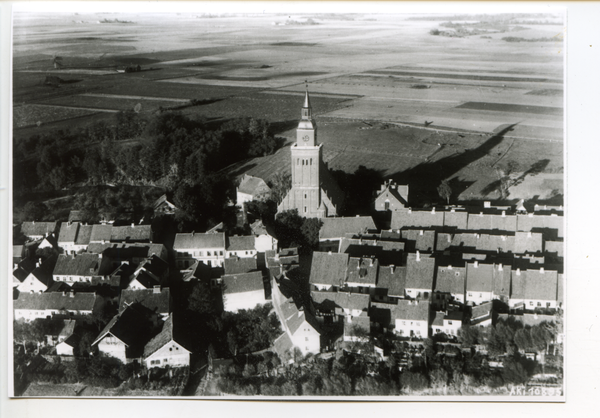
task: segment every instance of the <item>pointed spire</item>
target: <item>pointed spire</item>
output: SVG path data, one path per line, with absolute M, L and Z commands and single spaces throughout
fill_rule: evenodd
M 305 81 L 306 85 L 306 89 L 304 105 L 303 107 L 305 108 L 309 108 L 311 107 L 310 104 L 308 89 L 308 83 L 306 79 Z

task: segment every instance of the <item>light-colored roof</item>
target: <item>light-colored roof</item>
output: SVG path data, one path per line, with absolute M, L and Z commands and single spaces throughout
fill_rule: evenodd
M 556 230 L 559 238 L 564 238 L 564 216 L 550 215 L 529 214 L 527 215 L 517 215 L 517 231 L 530 231 L 534 230 L 538 232 L 545 229 Z
M 129 226 L 113 226 L 111 232 L 110 240 L 119 242 L 146 241 L 152 241 L 152 229 L 151 225 L 131 225 Z
M 92 311 L 96 301 L 96 293 L 77 293 L 71 296 L 70 294 L 63 295 L 63 293 L 54 292 L 52 293 L 21 293 L 13 303 L 14 310 L 57 310 L 78 311 Z
M 65 243 L 75 242 L 80 224 L 77 222 L 62 222 L 59 233 L 58 240 L 58 244 Z
M 347 275 L 347 268 L 349 256 L 345 253 L 313 252 L 310 277 L 310 283 L 318 285 L 326 285 L 341 286 L 345 283 Z
M 493 264 L 481 264 L 483 263 L 467 263 L 467 291 L 480 292 L 492 292 L 493 288 Z
M 406 288 L 411 289 L 424 289 L 432 291 L 435 271 L 435 259 L 426 255 L 421 254 L 417 260 L 417 254 L 408 254 L 406 264 L 407 269 L 406 278 Z
M 81 253 L 83 254 L 71 255 L 66 255 L 62 254 L 58 256 L 57 262 L 54 268 L 53 275 L 91 276 L 104 275 L 110 272 L 103 266 L 102 259 L 99 254 L 95 254 Z
M 396 211 L 392 212 L 391 229 L 414 228 L 419 228 L 444 227 L 444 212 L 432 210 L 408 210 L 406 211 Z
M 353 310 L 366 310 L 369 306 L 370 296 L 367 294 L 358 293 L 338 292 L 315 291 L 311 291 L 311 297 L 314 303 L 321 305 L 322 308 L 328 310 L 335 310 L 335 308 L 339 308 Z
M 319 233 L 319 237 L 321 240 L 343 238 L 346 233 L 353 233 L 358 234 L 366 232 L 368 230 L 377 229 L 371 216 L 357 216 L 355 217 L 322 218 L 323 224 Z
M 180 233 L 176 235 L 173 247 L 175 250 L 184 249 L 202 249 L 225 248 L 225 233 L 212 233 L 208 234 L 202 233 Z
M 376 286 L 379 263 L 377 259 L 369 258 L 353 258 L 349 258 L 347 283 L 370 285 Z
M 232 236 L 227 238 L 227 251 L 250 251 L 255 250 L 255 236 Z
M 405 295 L 406 279 L 406 267 L 402 266 L 379 266 L 378 279 L 377 287 L 387 289 L 388 296 L 402 297 Z
M 495 264 L 493 267 L 493 291 L 495 295 L 510 296 L 511 274 L 511 269 L 510 265 L 505 265 Z
M 253 257 L 237 257 L 224 258 L 224 271 L 226 275 L 239 274 L 245 273 L 257 270 L 257 259 Z
M 444 266 L 438 266 L 435 290 L 440 292 L 456 294 L 464 294 L 465 291 L 466 267 Z
M 261 271 L 259 271 L 245 273 L 226 275 L 222 276 L 224 287 L 223 294 L 232 294 L 248 292 L 260 290 L 264 290 L 264 285 Z
M 429 301 L 405 300 L 398 300 L 397 305 L 391 305 L 392 318 L 400 320 L 406 320 L 429 321 Z
M 52 233 L 56 230 L 57 222 L 38 222 L 32 221 L 34 222 L 23 222 L 21 226 L 21 231 L 26 237 L 33 236 L 42 236 L 47 234 Z
M 92 228 L 90 239 L 90 242 L 109 242 L 111 237 L 112 225 L 107 225 L 95 224 Z
M 551 271 L 545 270 L 542 274 L 541 270 L 532 270 L 528 269 L 517 274 L 516 270 L 512 271 L 512 286 L 511 299 L 539 300 L 556 301 L 558 294 L 558 275 L 557 271 Z
M 264 180 L 260 178 L 248 175 L 244 175 L 241 180 L 240 184 L 238 187 L 238 192 L 246 194 L 253 195 L 253 196 L 258 193 L 263 193 L 270 190 L 270 189 Z

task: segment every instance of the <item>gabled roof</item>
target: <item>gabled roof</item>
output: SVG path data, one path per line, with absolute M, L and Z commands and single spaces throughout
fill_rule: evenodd
M 258 270 L 257 269 L 257 259 L 253 257 L 237 257 L 229 257 L 224 259 L 224 269 L 225 275 L 240 274 Z
M 402 230 L 402 239 L 409 241 L 415 241 L 415 250 L 427 252 L 433 252 L 435 249 L 435 244 L 436 232 L 432 230 L 423 230 L 411 229 L 409 230 Z
M 468 215 L 468 220 L 467 229 L 471 230 L 486 231 L 492 230 L 511 231 L 516 231 L 517 219 L 515 215 L 486 214 L 482 212 L 483 213 L 475 214 L 472 213 Z
M 472 308 L 471 315 L 471 320 L 473 321 L 479 319 L 484 318 L 490 315 L 493 308 L 493 304 L 492 302 L 488 302 L 477 306 L 473 306 Z
M 432 322 L 432 326 L 443 326 L 444 324 L 443 319 L 444 321 L 445 313 L 443 312 L 436 312 L 435 315 L 435 317 Z
M 225 248 L 225 233 L 212 233 L 208 234 L 198 233 L 180 233 L 176 235 L 173 247 L 175 250 L 192 249 L 202 249 Z
M 206 279 L 210 278 L 211 271 L 211 267 L 207 265 L 200 261 L 196 261 L 193 265 L 183 272 L 182 281 L 189 281 L 195 279 Z
M 111 237 L 112 225 L 106 225 L 96 224 L 92 226 L 90 238 L 90 242 L 109 242 Z
M 444 212 L 432 210 L 409 210 L 405 211 L 396 211 L 392 212 L 391 227 L 392 229 L 413 228 L 419 228 L 444 227 Z
M 71 285 L 70 287 L 67 283 L 60 281 L 59 282 L 55 282 L 51 284 L 52 285 L 48 287 L 45 292 L 69 292 L 71 289 Z
M 169 268 L 168 263 L 156 255 L 152 255 L 146 259 L 139 264 L 138 269 L 143 269 L 152 274 L 158 278 L 162 276 L 167 272 Z
M 347 282 L 375 286 L 377 282 L 377 276 L 379 264 L 378 260 L 373 258 L 350 258 L 347 271 L 348 271 Z
M 151 241 L 152 239 L 152 229 L 151 225 L 135 225 L 133 224 L 129 226 L 113 226 L 111 232 L 110 240 L 114 242 Z
M 555 271 L 528 270 L 517 273 L 517 271 L 512 271 L 512 286 L 511 299 L 523 299 L 556 301 L 558 294 L 558 273 Z
M 429 301 L 405 300 L 398 300 L 397 305 L 391 305 L 392 318 L 399 320 L 406 320 L 429 321 Z
M 270 189 L 264 180 L 260 178 L 251 176 L 246 174 L 242 178 L 237 190 L 241 193 L 252 195 L 259 193 L 265 192 L 270 190 Z
M 511 276 L 511 270 L 510 265 L 505 266 L 500 264 L 494 264 L 493 269 L 493 293 L 496 295 L 506 296 L 506 297 L 510 296 Z
M 467 291 L 478 292 L 492 292 L 493 288 L 493 264 L 483 264 L 476 262 L 474 263 L 467 263 Z
M 110 334 L 126 344 L 127 348 L 126 354 L 128 358 L 140 357 L 146 344 L 151 338 L 153 333 L 151 323 L 148 318 L 137 309 L 128 306 L 125 310 L 114 316 L 99 334 L 92 344 L 95 345 L 105 337 Z
M 558 257 L 564 257 L 564 242 L 562 241 L 545 241 L 545 252 L 548 253 L 556 253 Z
M 292 341 L 287 332 L 285 332 L 273 342 L 273 347 L 276 353 L 281 357 L 288 351 L 292 349 L 294 345 Z
M 67 338 L 73 334 L 76 324 L 76 320 L 72 319 L 66 319 L 68 320 L 64 320 L 64 324 L 60 331 L 59 330 L 58 336 L 59 336 Z
M 341 286 L 345 283 L 347 275 L 347 268 L 349 255 L 344 253 L 313 252 L 310 277 L 310 283 L 317 285 L 326 285 Z
M 406 279 L 406 267 L 402 266 L 379 266 L 378 279 L 377 287 L 387 289 L 387 296 L 403 297 L 405 295 Z
M 433 287 L 433 283 L 435 272 L 435 259 L 421 254 L 417 260 L 417 254 L 408 254 L 406 264 L 407 269 L 406 278 L 406 288 L 411 289 L 427 289 L 431 291 Z
M 56 230 L 57 224 L 56 222 L 38 222 L 34 221 L 32 222 L 23 222 L 21 226 L 21 231 L 24 235 L 28 237 L 33 236 L 43 236 L 52 233 Z
M 176 342 L 176 343 L 189 352 L 189 350 L 184 347 L 178 339 L 176 339 L 176 334 L 174 331 L 173 315 L 171 313 L 164 323 L 161 332 L 155 336 L 145 345 L 143 353 L 144 358 L 147 358 L 172 341 Z
M 82 211 L 78 210 L 72 210 L 69 212 L 68 221 L 69 222 L 81 222 L 82 220 Z
M 319 240 L 335 239 L 344 237 L 346 233 L 352 233 L 359 234 L 372 229 L 377 229 L 371 216 L 357 216 L 355 217 L 322 218 L 323 225 L 320 230 L 319 235 Z
M 542 215 L 529 213 L 528 215 L 517 215 L 517 231 L 527 231 L 547 229 L 553 229 L 557 230 L 557 234 L 560 238 L 564 237 L 564 217 L 555 215 Z
M 121 291 L 119 302 L 119 312 L 121 312 L 129 305 L 136 303 L 138 303 L 155 313 L 164 315 L 170 313 L 171 309 L 171 305 L 170 288 L 162 288 L 157 293 L 153 288 L 151 289 L 135 290 L 125 289 Z
M 130 283 L 135 280 L 141 285 L 147 289 L 151 289 L 155 286 L 160 285 L 160 280 L 156 276 L 149 272 L 144 270 L 140 270 L 140 271 L 131 277 Z
M 311 295 L 313 302 L 321 306 L 322 309 L 330 310 L 332 311 L 338 308 L 353 310 L 365 310 L 369 308 L 370 296 L 367 294 L 357 293 L 339 292 L 311 291 Z
M 386 199 L 393 198 L 404 206 L 408 205 L 407 204 L 407 200 L 409 191 L 408 185 L 398 185 L 392 181 L 388 181 L 383 184 L 381 189 L 378 193 L 376 199 Z
M 449 230 L 451 229 L 462 230 L 467 229 L 468 218 L 469 214 L 465 211 L 451 211 L 444 213 L 444 227 Z
M 250 251 L 255 250 L 255 236 L 232 236 L 227 238 L 227 245 L 226 249 L 229 251 Z
M 75 293 L 74 295 L 59 293 L 21 293 L 13 303 L 14 310 L 57 310 L 80 311 L 92 311 L 97 298 L 95 293 Z
M 58 238 L 58 243 L 66 243 L 75 242 L 80 224 L 77 222 L 72 223 L 70 222 L 62 222 L 59 233 Z
M 270 227 L 265 226 L 262 221 L 263 220 L 257 219 L 255 222 L 250 225 L 253 234 L 257 236 L 264 235 L 269 235 L 274 238 L 274 231 L 272 231 Z
M 16 268 L 18 269 L 13 270 L 13 277 L 17 279 L 19 282 L 23 282 L 27 277 L 30 274 L 22 268 L 20 267 Z
M 476 234 L 476 249 L 479 251 L 498 252 L 496 251 L 505 252 L 512 252 L 514 248 L 515 244 L 515 239 L 514 235 L 502 235 L 480 234 Z
M 102 257 L 97 254 L 93 254 L 81 253 L 83 254 L 71 255 L 67 255 L 63 254 L 59 255 L 53 273 L 55 275 L 91 276 L 108 274 L 109 273 L 102 264 Z
M 466 267 L 444 266 L 438 266 L 435 290 L 441 292 L 455 294 L 465 294 L 466 271 Z
M 78 231 L 77 236 L 75 240 L 75 244 L 78 245 L 87 245 L 90 243 L 92 231 L 93 229 L 93 225 L 80 225 Z
M 515 233 L 515 238 L 514 253 L 518 254 L 529 253 L 533 253 L 542 252 L 543 244 L 543 236 L 541 233 L 520 231 Z
M 33 275 L 38 280 L 42 283 L 47 286 L 51 285 L 53 281 L 53 271 L 57 263 L 58 255 L 53 255 L 44 261 L 29 274 Z
M 226 275 L 222 276 L 224 287 L 223 294 L 232 294 L 248 292 L 260 290 L 264 290 L 262 273 L 259 271 L 245 273 Z

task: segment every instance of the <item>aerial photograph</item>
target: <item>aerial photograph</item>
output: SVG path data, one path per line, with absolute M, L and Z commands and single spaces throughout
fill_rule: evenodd
M 11 397 L 115 397 L 376 400 L 463 400 L 564 401 L 565 178 L 564 97 L 566 15 L 564 11 L 464 13 L 319 12 L 317 7 L 292 12 L 242 12 L 223 4 L 219 9 L 170 10 L 52 11 L 14 10 L 12 17 L 12 290 L 9 294 L 12 370 L 9 376 Z

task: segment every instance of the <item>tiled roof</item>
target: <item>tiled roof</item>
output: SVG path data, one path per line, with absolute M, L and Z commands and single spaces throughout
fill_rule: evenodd
M 72 223 L 68 222 L 62 222 L 59 233 L 58 238 L 58 243 L 66 243 L 75 242 L 80 224 L 77 222 Z
M 153 289 L 133 290 L 125 289 L 121 291 L 119 302 L 119 312 L 121 312 L 129 305 L 136 303 L 138 303 L 156 313 L 161 314 L 169 314 L 171 309 L 170 288 L 161 288 L 159 292 L 157 292 Z
M 137 242 L 146 241 L 152 241 L 152 229 L 151 225 L 131 225 L 129 226 L 113 226 L 111 232 L 110 240 L 114 242 L 126 242 L 139 241 Z
M 143 261 L 139 264 L 138 269 L 142 268 L 159 278 L 166 274 L 169 268 L 168 263 L 156 255 L 152 255 Z
M 435 290 L 443 293 L 464 294 L 465 290 L 466 269 L 465 267 L 445 266 L 438 266 Z
M 358 293 L 338 292 L 310 291 L 313 302 L 319 305 L 324 309 L 329 310 L 335 310 L 335 308 L 340 308 L 354 310 L 365 310 L 369 308 L 370 296 L 367 294 Z
M 24 235 L 28 237 L 33 236 L 41 236 L 52 233 L 56 230 L 57 222 L 23 222 L 21 226 L 21 231 Z
M 255 236 L 232 236 L 227 238 L 227 242 L 228 241 L 226 249 L 229 251 L 248 251 L 255 250 Z
M 377 229 L 371 216 L 357 216 L 355 217 L 322 218 L 323 224 L 319 233 L 319 239 L 323 240 L 340 238 L 344 237 L 346 233 L 362 233 L 372 229 Z
M 453 235 L 449 233 L 438 233 L 437 235 L 436 246 L 436 251 L 444 251 L 452 247 L 452 239 Z
M 564 257 L 564 242 L 562 241 L 545 241 L 545 252 L 550 253 L 556 253 L 558 257 Z
M 467 291 L 480 292 L 492 292 L 493 288 L 492 282 L 493 280 L 493 264 L 486 264 L 476 263 L 467 263 Z
M 375 286 L 377 282 L 377 275 L 379 263 L 377 259 L 367 258 L 349 258 L 348 271 L 347 283 L 355 283 Z
M 435 249 L 434 245 L 435 245 L 436 232 L 432 230 L 425 230 L 412 229 L 408 230 L 402 230 L 402 239 L 409 241 L 415 241 L 415 250 L 427 252 L 433 252 Z
M 502 235 L 480 234 L 476 234 L 476 249 L 479 251 L 495 252 L 499 251 L 504 252 L 512 252 L 514 248 L 515 244 L 515 239 L 514 235 Z
M 377 287 L 380 288 L 388 289 L 387 295 L 389 296 L 403 297 L 405 295 L 406 273 L 406 267 L 400 266 L 379 266 L 378 279 Z
M 564 216 L 547 215 L 530 214 L 526 215 L 517 215 L 517 231 L 526 231 L 546 229 L 553 229 L 557 230 L 557 234 L 560 238 L 564 237 Z
M 320 328 L 315 318 L 310 313 L 303 310 L 297 310 L 297 313 L 292 315 L 286 319 L 287 326 L 291 334 L 295 334 L 298 329 L 306 323 L 310 324 L 318 333 Z
M 96 224 L 92 226 L 90 238 L 90 242 L 109 242 L 111 237 L 112 225 L 106 225 Z
M 274 349 L 281 358 L 288 351 L 292 349 L 294 345 L 287 332 L 285 332 L 275 340 L 273 344 Z
M 174 341 L 188 351 L 181 343 L 176 336 L 174 324 L 173 319 L 172 313 L 166 320 L 163 325 L 161 332 L 154 337 L 145 345 L 143 353 L 144 359 L 150 356 L 170 342 Z
M 477 306 L 473 306 L 472 308 L 471 315 L 472 320 L 476 320 L 476 319 L 484 317 L 489 316 L 491 312 L 493 307 L 493 303 L 492 302 L 488 302 Z
M 16 268 L 18 269 L 13 270 L 13 277 L 17 279 L 19 282 L 23 282 L 27 277 L 30 274 L 22 268 L 20 267 Z
M 407 211 L 398 211 L 392 212 L 391 227 L 392 229 L 413 228 L 420 228 L 443 227 L 444 223 L 444 212 L 429 210 L 409 210 Z
M 50 287 L 47 288 L 45 292 L 69 292 L 71 289 L 71 285 L 70 287 L 67 283 L 60 281 L 58 282 L 53 282 Z
M 467 229 L 468 217 L 468 213 L 464 211 L 457 211 L 453 212 L 452 211 L 448 212 L 444 212 L 444 227 L 448 229 L 452 229 L 463 230 Z
M 53 272 L 57 264 L 58 257 L 57 255 L 53 255 L 43 262 L 42 262 L 40 266 L 36 268 L 30 273 L 35 276 L 39 281 L 47 286 L 51 286 L 53 279 Z
M 13 309 L 46 310 L 64 310 L 73 311 L 91 311 L 96 303 L 96 293 L 75 293 L 74 295 L 52 292 L 54 293 L 21 293 L 13 303 Z
M 263 179 L 256 177 L 246 175 L 242 177 L 239 187 L 238 185 L 238 191 L 242 193 L 252 195 L 270 190 L 270 189 Z
M 209 234 L 195 233 L 180 233 L 176 235 L 173 247 L 175 250 L 194 249 L 200 249 L 225 248 L 225 233 L 213 233 Z
M 498 295 L 510 297 L 511 271 L 510 265 L 503 265 L 495 264 L 493 267 L 493 294 Z
M 106 263 L 102 263 L 103 259 L 97 254 L 93 254 L 81 253 L 83 254 L 71 255 L 66 255 L 62 254 L 58 256 L 57 262 L 53 272 L 54 275 L 90 276 L 99 275 L 104 275 L 110 273 L 106 268 Z
M 246 273 L 227 275 L 222 276 L 224 286 L 225 286 L 223 293 L 226 294 L 231 294 L 249 292 L 259 290 L 264 290 L 262 274 L 260 271 Z
M 182 281 L 189 281 L 195 279 L 206 279 L 210 278 L 211 267 L 207 265 L 200 261 L 196 261 L 193 265 L 183 272 Z
M 429 305 L 428 301 L 399 300 L 398 301 L 397 305 L 392 305 L 391 310 L 392 318 L 400 320 L 408 320 L 429 321 Z
M 348 254 L 339 253 L 313 252 L 310 277 L 310 284 L 316 284 L 340 286 L 344 284 L 347 276 Z
M 237 257 L 224 258 L 224 271 L 226 275 L 246 273 L 248 272 L 257 270 L 257 259 L 253 257 Z
M 557 276 L 557 300 L 560 304 L 564 302 L 564 275 L 559 273 Z
M 432 322 L 432 326 L 443 326 L 443 320 L 445 316 L 445 313 L 443 312 L 436 312 L 435 315 L 435 317 Z
M 425 289 L 432 290 L 435 271 L 435 259 L 421 254 L 418 261 L 416 254 L 408 254 L 406 264 L 407 269 L 406 276 L 406 288 L 411 289 Z
M 515 232 L 515 238 L 514 253 L 518 254 L 529 253 L 533 253 L 542 252 L 543 241 L 543 237 L 541 233 L 529 232 Z
M 376 199 L 393 198 L 405 207 L 407 205 L 408 189 L 408 185 L 399 186 L 394 183 L 391 184 L 387 183 L 383 191 L 379 191 Z
M 93 225 L 82 225 L 80 224 L 75 242 L 76 245 L 87 245 L 90 243 L 92 231 L 93 229 Z
M 495 215 L 492 218 L 491 230 L 509 231 L 516 231 L 517 227 L 517 220 L 516 215 Z
M 558 275 L 556 271 L 544 271 L 543 273 L 539 270 L 530 270 L 522 271 L 517 275 L 516 270 L 512 272 L 512 286 L 511 299 L 526 299 L 556 301 L 558 293 Z
M 401 239 L 401 235 L 400 231 L 388 230 L 382 230 L 380 234 L 380 238 L 383 240 L 399 241 Z

